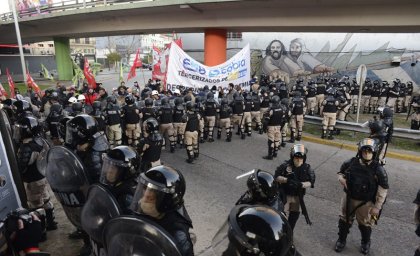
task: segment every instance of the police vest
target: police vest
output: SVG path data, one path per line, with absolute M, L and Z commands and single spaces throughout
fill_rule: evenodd
M 253 107 L 252 105 L 252 111 L 260 111 L 261 106 L 260 97 L 257 95 L 253 95 L 252 98 Z
M 321 84 L 320 83 L 317 87 L 317 95 L 325 94 L 326 90 L 326 89 L 325 85 Z
M 366 85 L 366 86 L 362 92 L 362 95 L 366 96 L 370 96 L 372 92 L 372 88 L 371 85 Z
M 167 124 L 172 123 L 173 120 L 172 119 L 173 113 L 171 108 L 162 107 L 160 110 L 160 124 Z
M 355 87 L 351 87 L 351 91 L 350 94 L 353 95 L 358 95 L 359 93 L 359 87 L 357 86 L 353 86 Z
M 150 107 L 145 107 L 147 108 L 143 108 L 142 111 L 143 121 L 147 120 L 147 119 L 152 117 L 155 118 L 156 118 L 156 112 L 154 108 Z
M 119 108 L 118 106 L 113 106 L 113 108 L 111 109 L 107 109 L 105 110 L 107 123 L 109 125 L 113 125 L 120 124 L 121 122 L 121 118 Z
M 261 104 L 261 108 L 268 108 L 270 105 L 270 100 L 269 96 L 263 96 L 262 102 Z
M 317 91 L 316 87 L 310 87 L 309 86 L 308 93 L 307 97 L 309 98 L 311 97 L 315 97 L 317 93 Z
M 228 105 L 222 105 L 220 111 L 220 119 L 222 119 L 229 118 L 231 114 L 232 110 L 231 109 Z
M 252 108 L 252 101 L 250 100 L 246 100 L 244 103 L 245 109 L 244 107 L 244 112 L 251 112 Z
M 244 110 L 243 108 L 244 106 L 244 102 L 242 101 L 234 101 L 233 104 L 232 111 L 233 109 L 233 114 L 237 114 L 238 115 L 243 114 Z
M 268 126 L 279 126 L 281 125 L 284 113 L 282 108 L 273 108 L 269 111 L 271 112 L 272 110 L 272 115 L 270 117 L 268 124 Z
M 299 101 L 294 101 L 293 104 L 292 114 L 295 115 L 303 115 L 304 104 L 302 100 L 297 100 Z
M 142 161 L 150 162 L 154 162 L 160 159 L 161 152 L 162 146 L 162 140 L 154 141 L 153 140 L 149 138 L 150 134 L 148 137 L 144 138 L 144 142 L 142 143 L 149 145 L 149 146 L 145 152 L 143 152 Z
M 372 163 L 373 166 L 370 167 L 362 165 L 357 158 L 354 158 L 351 163 L 349 169 L 345 172 L 347 183 L 347 187 L 349 195 L 352 199 L 363 201 L 375 201 L 376 193 L 378 188 L 378 184 L 376 179 L 374 169 L 375 171 L 378 163 Z
M 129 124 L 138 124 L 140 120 L 140 118 L 137 112 L 136 113 L 137 107 L 134 105 L 126 105 L 123 107 L 124 113 L 124 118 L 126 123 Z
M 211 117 L 212 116 L 216 116 L 217 111 L 216 110 L 216 104 L 213 102 L 206 102 L 205 107 L 205 116 Z
M 185 112 L 183 107 L 181 106 L 176 106 L 173 113 L 173 122 L 176 123 L 182 123 L 182 117 L 184 116 L 184 112 Z
M 326 103 L 324 107 L 323 112 L 328 113 L 335 113 L 337 112 L 336 99 L 332 97 L 328 97 L 326 100 Z
M 198 131 L 199 127 L 199 122 L 198 115 L 195 113 L 188 113 L 187 115 L 188 119 L 185 130 L 191 132 Z

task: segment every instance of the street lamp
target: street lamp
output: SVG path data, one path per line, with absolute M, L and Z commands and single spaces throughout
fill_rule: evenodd
M 19 50 L 21 63 L 24 80 L 24 82 L 27 86 L 27 79 L 26 68 L 25 63 L 23 50 L 21 36 L 18 21 L 18 17 L 17 17 L 15 1 L 13 0 L 9 0 L 9 6 L 11 7 L 13 15 L 15 27 Z

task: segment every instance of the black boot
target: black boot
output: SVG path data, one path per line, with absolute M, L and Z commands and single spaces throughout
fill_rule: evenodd
M 296 140 L 299 141 L 301 140 L 302 132 L 303 131 L 298 131 L 298 136 L 297 134 Z
M 324 130 L 323 128 L 321 138 L 324 139 L 327 137 L 327 130 Z
M 273 141 L 269 140 L 268 141 L 268 155 L 263 157 L 263 159 L 270 160 L 274 159 L 273 158 L 273 149 L 272 145 L 274 144 Z
M 222 132 L 219 128 L 217 135 L 217 139 L 221 139 L 221 134 Z
M 227 131 L 227 136 L 226 140 L 227 142 L 231 142 L 232 134 L 232 133 L 230 130 L 228 133 Z
M 243 141 L 246 137 L 245 131 L 242 131 L 241 134 L 241 139 L 243 139 Z
M 46 212 L 46 228 L 48 231 L 55 230 L 58 228 L 57 225 L 58 223 L 53 220 L 55 219 L 54 212 L 54 208 L 50 209 L 48 209 L 44 212 Z
M 194 158 L 194 154 L 193 151 L 187 149 L 187 155 L 188 157 L 186 161 L 188 163 L 193 163 Z
M 300 212 L 295 212 L 291 211 L 289 214 L 288 221 L 290 226 L 293 231 L 294 229 L 294 228 L 299 218 L 300 214 Z
M 334 131 L 333 130 L 329 130 L 328 140 L 329 138 L 329 140 L 333 140 L 334 139 L 333 135 Z
M 292 130 L 291 135 L 291 137 L 289 141 L 290 143 L 294 143 L 295 141 L 294 133 Z
M 342 252 L 346 244 L 346 239 L 349 232 L 350 226 L 350 225 L 343 220 L 340 219 L 338 225 L 339 230 L 338 235 L 339 237 L 335 245 L 335 251 L 337 252 Z
M 370 239 L 372 230 L 371 227 L 360 225 L 359 226 L 359 231 L 360 229 L 362 239 L 361 240 L 361 245 L 360 252 L 365 255 L 369 253 L 370 247 Z
M 277 152 L 279 148 L 277 147 L 276 146 L 273 150 L 273 158 L 276 158 L 277 156 Z

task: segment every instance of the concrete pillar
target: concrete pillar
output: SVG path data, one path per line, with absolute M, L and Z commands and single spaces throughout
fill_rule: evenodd
M 207 66 L 215 66 L 220 64 L 226 61 L 227 36 L 227 31 L 224 29 L 205 29 L 204 56 L 204 64 Z
M 70 47 L 69 38 L 65 38 L 59 37 L 61 38 L 54 38 L 55 56 L 57 68 L 58 76 L 58 80 L 71 80 L 73 76 L 73 65 L 71 60 L 70 51 Z

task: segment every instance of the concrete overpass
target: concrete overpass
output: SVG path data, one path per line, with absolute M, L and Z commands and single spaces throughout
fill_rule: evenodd
M 76 8 L 69 6 L 62 10 L 35 16 L 20 18 L 19 22 L 23 41 L 25 43 L 48 40 L 59 37 L 73 38 L 106 36 L 115 35 L 183 32 L 203 32 L 208 28 L 220 28 L 229 31 L 252 32 L 350 32 L 420 32 L 420 1 L 416 0 L 316 0 L 200 0 L 165 0 L 120 2 L 96 2 L 94 7 L 90 6 Z M 17 43 L 13 21 L 6 18 L 0 24 L 0 43 Z

